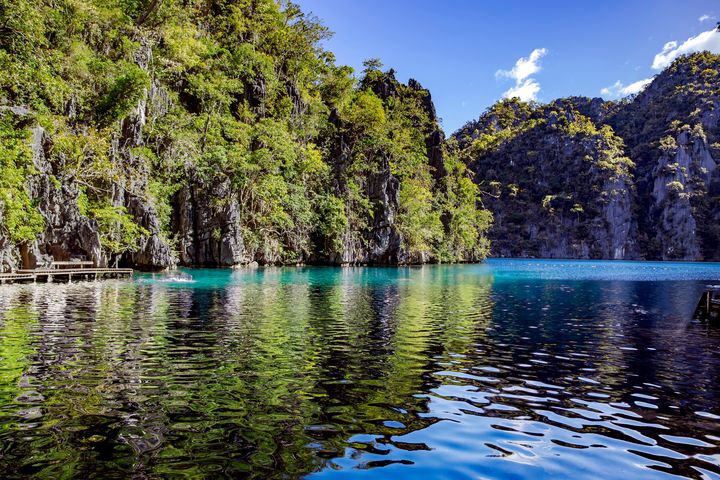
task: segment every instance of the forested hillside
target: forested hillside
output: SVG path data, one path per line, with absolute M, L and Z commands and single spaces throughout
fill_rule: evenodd
M 476 121 L 469 122 L 453 136 L 454 150 L 475 173 L 481 184 L 485 206 L 494 212 L 495 222 L 490 232 L 493 256 L 675 260 L 720 260 L 720 67 L 720 56 L 702 52 L 679 58 L 637 96 L 616 102 L 577 97 L 560 99 L 545 105 L 523 103 L 517 100 L 505 100 L 493 106 Z
M 0 163 L 0 264 L 3 269 L 40 265 L 52 259 L 88 258 L 102 265 L 120 263 L 150 270 L 183 265 L 229 266 L 257 262 L 266 264 L 311 263 L 386 264 L 482 260 L 489 249 L 484 235 L 492 216 L 480 206 L 478 189 L 464 163 L 447 150 L 429 92 L 414 80 L 402 85 L 375 60 L 368 61 L 362 73 L 336 64 L 334 56 L 320 45 L 330 32 L 291 3 L 259 0 L 4 0 L 0 1 Z
M 497 103 L 446 141 L 429 92 L 413 79 L 404 85 L 377 60 L 368 60 L 362 73 L 338 64 L 322 44 L 329 30 L 291 3 L 267 0 L 1 0 L 0 5 L 0 267 L 4 270 L 76 258 L 153 270 L 179 265 L 228 266 L 251 264 L 401 264 L 482 260 L 488 254 L 516 257 L 720 260 L 720 77 L 720 56 L 705 52 L 679 58 L 636 97 L 614 102 L 578 97 L 559 99 L 544 105 L 511 99 Z
M 484 181 L 485 203 L 495 214 L 495 223 L 492 230 L 493 253 L 499 256 L 563 258 L 633 258 L 636 254 L 633 237 L 636 229 L 632 215 L 633 184 L 631 175 L 632 161 L 625 156 L 623 142 L 608 125 L 599 126 L 578 111 L 571 99 L 555 101 L 547 105 L 530 105 L 513 98 L 496 104 L 476 121 L 468 124 L 457 135 L 458 151 Z

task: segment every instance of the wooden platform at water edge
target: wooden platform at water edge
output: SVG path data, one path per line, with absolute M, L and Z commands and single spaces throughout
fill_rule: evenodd
M 716 323 L 720 323 L 720 289 L 711 289 L 704 291 L 695 311 L 695 317 L 701 320 Z
M 52 262 L 49 268 L 25 269 L 18 270 L 12 273 L 0 273 L 0 284 L 20 282 L 31 282 L 44 281 L 50 283 L 56 279 L 70 282 L 74 279 L 96 279 L 109 277 L 113 278 L 133 276 L 133 269 L 129 268 L 95 268 L 93 262 Z

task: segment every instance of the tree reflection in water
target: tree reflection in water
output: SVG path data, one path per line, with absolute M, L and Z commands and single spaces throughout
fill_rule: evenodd
M 636 478 L 661 476 L 662 471 L 697 478 L 705 471 L 720 473 L 718 381 L 720 333 L 687 321 L 687 309 L 703 282 L 689 281 L 564 280 L 506 276 L 496 265 L 384 269 L 328 268 L 190 271 L 196 281 L 175 283 L 162 276 L 142 276 L 133 281 L 12 286 L 0 289 L 0 439 L 3 445 L 0 468 L 8 477 L 159 477 L 181 475 L 201 477 L 293 478 L 305 475 L 434 478 L 442 474 L 457 478 L 518 476 L 592 478 L 612 463 Z

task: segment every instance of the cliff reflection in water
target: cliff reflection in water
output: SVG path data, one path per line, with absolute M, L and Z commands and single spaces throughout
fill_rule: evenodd
M 138 276 L 135 281 L 15 286 L 0 289 L 0 471 L 11 477 L 167 476 L 293 478 L 305 475 L 428 478 L 556 477 L 589 478 L 620 472 L 633 478 L 652 478 L 672 474 L 700 478 L 703 472 L 720 473 L 719 331 L 688 321 L 688 313 L 704 284 L 699 278 L 720 278 L 720 266 L 688 279 L 672 279 L 672 272 L 651 282 L 634 279 L 560 279 L 514 269 L 512 263 L 495 262 L 490 265 L 379 269 L 331 268 L 189 271 L 191 278 L 159 275 Z

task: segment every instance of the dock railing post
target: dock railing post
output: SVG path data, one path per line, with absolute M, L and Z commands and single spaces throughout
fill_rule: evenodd
M 707 290 L 706 301 L 706 311 L 709 316 L 711 308 L 712 305 L 713 293 L 710 289 L 708 292 Z

